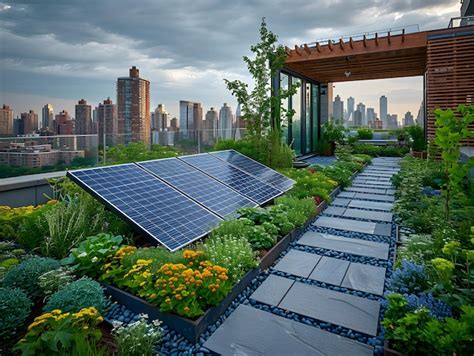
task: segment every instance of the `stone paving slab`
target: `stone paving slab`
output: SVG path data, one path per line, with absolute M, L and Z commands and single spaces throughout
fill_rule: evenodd
M 331 203 L 331 205 L 342 206 L 346 206 L 352 201 L 349 199 L 336 197 Z
M 372 165 L 368 165 L 365 170 L 369 170 L 384 171 L 397 172 L 401 169 L 399 167 L 391 168 L 383 166 Z
M 375 242 L 353 238 L 342 237 L 334 235 L 315 232 L 310 230 L 303 234 L 297 242 L 298 244 L 342 252 L 357 255 L 371 257 L 384 260 L 388 260 L 389 250 L 389 244 Z
M 274 269 L 293 275 L 302 277 L 307 278 L 321 259 L 321 256 L 293 249 L 288 252 L 277 264 Z
M 325 214 L 334 215 L 338 215 L 342 216 L 344 213 L 346 209 L 345 207 L 329 206 L 322 212 Z
M 283 299 L 279 305 L 280 308 L 323 321 L 349 328 L 370 335 L 375 336 L 377 333 L 378 320 L 380 308 L 379 302 L 372 300 L 347 294 L 326 289 L 298 282 L 295 282 Z
M 354 187 L 353 186 L 345 188 L 346 191 L 350 191 L 363 193 L 376 194 L 380 194 L 391 195 L 389 194 L 388 194 L 387 189 L 381 189 L 365 187 Z
M 294 281 L 290 279 L 274 275 L 269 275 L 267 279 L 258 287 L 249 298 L 265 304 L 277 306 L 281 301 L 286 293 L 288 292 L 289 288 L 293 285 Z
M 391 224 L 386 224 L 354 220 L 350 219 L 333 217 L 325 216 L 320 216 L 312 225 L 317 226 L 357 232 L 368 234 L 372 234 L 390 237 L 391 235 Z
M 386 270 L 385 268 L 381 267 L 356 263 L 351 263 L 348 268 L 341 286 L 348 288 L 378 295 L 383 295 Z
M 373 180 L 361 179 L 357 178 L 359 179 L 355 179 L 352 181 L 352 185 L 359 184 L 369 186 L 382 186 L 388 189 L 395 187 L 389 181 Z
M 352 197 L 352 198 L 366 200 L 372 200 L 381 201 L 392 202 L 396 201 L 393 195 L 382 195 L 376 194 L 362 193 L 356 192 Z M 349 192 L 347 193 L 351 193 L 353 192 Z
M 342 216 L 350 218 L 355 218 L 371 220 L 386 222 L 390 223 L 391 222 L 392 222 L 393 217 L 393 213 L 382 212 L 370 211 L 370 212 L 363 210 L 351 208 L 347 209 L 346 209 Z
M 217 354 L 226 355 L 335 355 L 345 355 L 368 356 L 373 354 L 373 347 L 311 326 L 245 305 L 240 305 L 211 336 L 203 346 Z
M 354 198 L 354 197 L 356 193 L 354 192 L 343 191 L 341 192 L 337 195 L 338 199 L 339 197 L 342 198 L 350 198 L 350 199 Z
M 376 202 L 372 201 L 356 200 L 350 200 L 347 206 L 351 208 L 371 209 L 375 210 L 390 211 L 393 209 L 393 203 L 387 202 Z
M 368 173 L 361 173 L 357 176 L 360 177 L 366 177 L 371 179 L 386 180 L 390 180 L 393 175 L 391 174 L 386 174 Z
M 309 278 L 314 280 L 339 286 L 342 282 L 350 263 L 349 261 L 323 256 L 315 267 L 314 271 L 310 274 Z

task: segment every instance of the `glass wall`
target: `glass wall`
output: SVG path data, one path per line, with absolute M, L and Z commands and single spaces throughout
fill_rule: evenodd
M 316 151 L 319 131 L 319 87 L 318 83 L 286 73 L 281 72 L 280 75 L 280 80 L 279 84 L 282 89 L 286 89 L 295 84 L 299 84 L 297 91 L 290 99 L 282 102 L 283 107 L 294 111 L 292 118 L 288 123 L 282 117 L 283 135 L 286 142 L 292 146 L 298 156 L 308 154 Z

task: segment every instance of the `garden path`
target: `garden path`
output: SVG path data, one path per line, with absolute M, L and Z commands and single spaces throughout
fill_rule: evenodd
M 353 181 L 353 185 L 341 192 L 331 204 L 312 223 L 308 228 L 282 255 L 268 272 L 268 276 L 244 304 L 239 305 L 235 310 L 206 342 L 204 348 L 225 355 L 245 354 L 268 355 L 311 354 L 350 355 L 369 355 L 381 350 L 380 325 L 380 300 L 384 290 L 387 276 L 392 266 L 396 229 L 392 221 L 393 195 L 394 191 L 389 178 L 398 171 L 398 158 L 374 158 Z

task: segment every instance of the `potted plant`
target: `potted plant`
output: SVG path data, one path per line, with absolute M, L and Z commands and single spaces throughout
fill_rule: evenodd
M 340 143 L 344 142 L 345 136 L 345 128 L 336 121 L 331 120 L 326 122 L 322 126 L 322 131 L 321 140 L 319 144 L 320 153 L 325 156 L 330 156 L 334 155 L 336 143 Z
M 427 153 L 426 152 L 426 148 L 427 146 L 423 130 L 420 126 L 416 125 L 417 126 L 411 126 L 406 129 L 411 139 L 410 146 L 413 156 L 419 158 L 426 158 Z

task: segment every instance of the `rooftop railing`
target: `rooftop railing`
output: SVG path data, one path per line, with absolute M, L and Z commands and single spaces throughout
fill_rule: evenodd
M 466 16 L 462 17 L 458 17 L 452 18 L 451 19 L 449 23 L 448 28 L 456 28 L 465 26 L 474 25 L 474 16 Z

